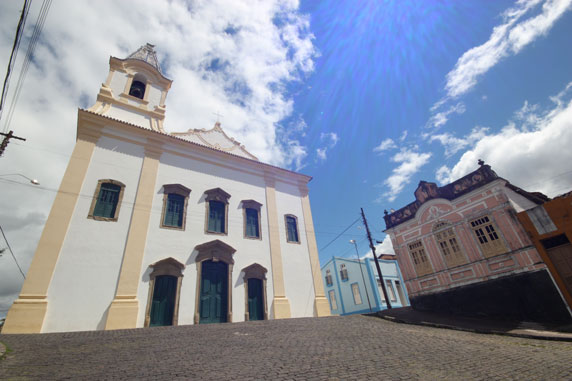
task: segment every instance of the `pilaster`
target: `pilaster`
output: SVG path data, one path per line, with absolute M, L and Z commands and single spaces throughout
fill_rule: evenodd
M 146 147 L 134 206 L 119 278 L 115 297 L 109 308 L 105 330 L 134 328 L 136 327 L 139 308 L 137 293 L 142 264 L 146 243 L 149 223 L 160 157 L 162 152 L 160 142 L 149 141 Z
M 102 127 L 94 125 L 85 125 L 79 120 L 77 141 L 50 212 L 20 294 L 9 311 L 3 329 L 3 333 L 40 333 L 42 328 L 48 304 L 47 293 L 66 234 L 87 172 L 96 143 L 101 135 Z
M 284 277 L 283 265 L 281 253 L 278 212 L 277 213 L 276 202 L 275 179 L 273 175 L 269 173 L 265 173 L 265 179 L 266 205 L 269 229 L 269 237 L 274 295 L 273 303 L 272 304 L 274 319 L 291 318 L 291 313 L 290 304 L 285 294 Z
M 305 231 L 306 235 L 314 288 L 315 298 L 314 303 L 315 313 L 318 317 L 331 315 L 329 303 L 325 295 L 319 262 L 319 258 L 313 222 L 309 198 L 309 191 L 306 183 L 299 183 L 299 187 L 303 213 Z

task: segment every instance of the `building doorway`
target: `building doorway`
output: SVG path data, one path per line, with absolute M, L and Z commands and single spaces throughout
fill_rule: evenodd
M 263 282 L 261 279 L 251 278 L 248 281 L 248 298 L 249 320 L 264 320 L 264 314 L 263 291 Z
M 175 301 L 177 286 L 177 278 L 174 276 L 165 275 L 161 276 L 156 276 L 155 281 L 150 316 L 150 322 L 149 326 L 164 326 L 173 325 L 173 320 L 175 305 Z
M 221 261 L 206 260 L 202 262 L 200 300 L 200 324 L 211 323 L 218 323 L 227 322 L 228 290 L 228 265 Z

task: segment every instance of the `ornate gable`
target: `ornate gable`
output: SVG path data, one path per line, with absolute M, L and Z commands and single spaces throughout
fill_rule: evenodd
M 197 144 L 250 159 L 254 160 L 258 160 L 255 156 L 248 152 L 245 147 L 235 140 L 224 133 L 219 122 L 217 122 L 212 129 L 208 130 L 204 129 L 190 129 L 186 132 L 173 132 L 172 135 Z

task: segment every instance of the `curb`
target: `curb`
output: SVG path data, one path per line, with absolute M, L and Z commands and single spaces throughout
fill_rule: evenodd
M 388 316 L 377 315 L 382 319 L 396 323 L 431 327 L 436 328 L 447 329 L 482 334 L 486 334 L 507 336 L 521 338 L 534 339 L 552 341 L 572 342 L 572 337 L 552 336 L 536 335 L 532 334 L 509 332 L 497 331 L 473 328 L 467 328 L 436 323 L 424 322 L 413 322 Z

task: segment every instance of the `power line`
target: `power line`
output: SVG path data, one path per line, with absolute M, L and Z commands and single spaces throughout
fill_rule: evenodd
M 4 133 L 8 130 L 14 113 L 15 107 L 21 92 L 22 87 L 32 59 L 36 45 L 42 31 L 52 0 L 44 0 L 33 31 L 24 60 L 16 86 L 13 97 L 8 110 L 8 115 L 4 127 Z
M 15 256 L 11 248 L 4 232 L 1 226 L 0 225 L 0 230 L 2 234 L 10 252 L 18 268 L 24 279 L 26 279 L 26 278 Z
M 345 229 L 329 242 L 323 247 L 318 251 L 320 251 L 324 250 L 331 244 L 335 241 L 344 233 L 348 230 L 356 223 L 361 219 L 359 217 L 353 222 Z
M 16 61 L 20 43 L 29 10 L 30 1 L 25 0 L 20 19 L 17 27 L 16 34 L 13 45 L 10 57 L 6 74 L 3 86 L 2 93 L 0 101 L 0 120 L 1 118 L 2 112 L 9 86 L 9 83 L 12 71 L 13 66 Z

